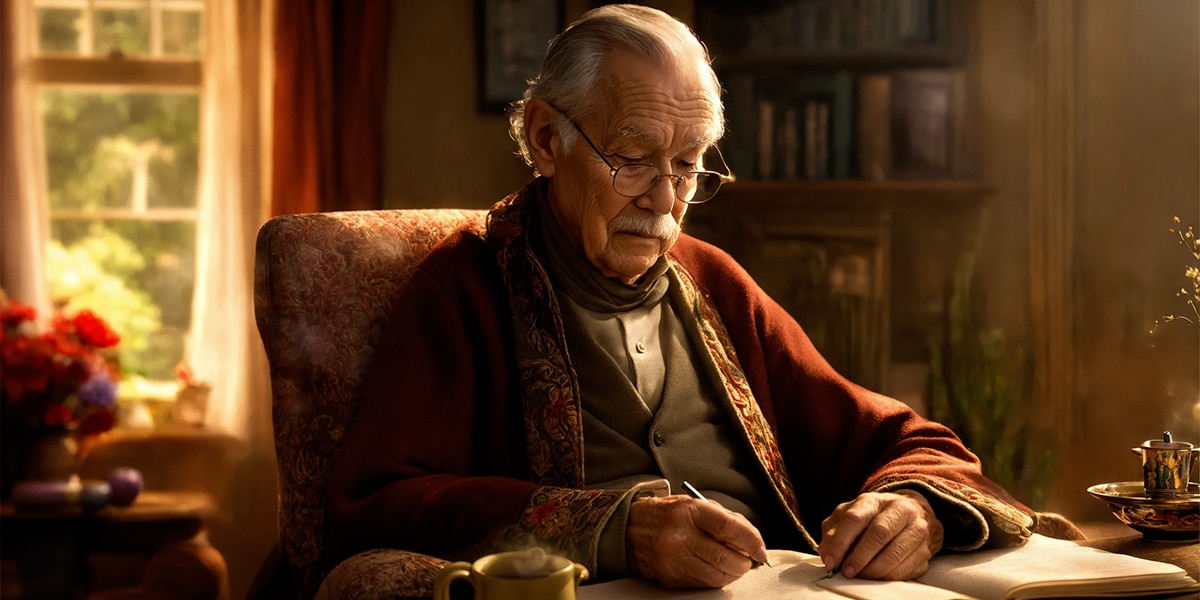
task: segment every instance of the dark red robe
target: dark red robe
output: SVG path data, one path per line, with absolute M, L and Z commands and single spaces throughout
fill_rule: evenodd
M 627 490 L 583 490 L 584 443 L 577 381 L 566 351 L 560 311 L 545 273 L 526 240 L 530 211 L 538 209 L 540 179 L 494 206 L 485 231 L 461 230 L 444 241 L 414 270 L 394 308 L 367 380 L 366 396 L 331 474 L 326 520 L 328 553 L 335 561 L 371 547 L 399 548 L 452 559 L 470 560 L 487 553 L 537 543 L 595 569 L 598 534 Z M 706 243 L 683 234 L 670 252 L 671 301 L 701 347 L 697 348 L 738 431 L 752 449 L 772 490 L 763 490 L 783 517 L 762 533 L 768 542 L 786 540 L 800 551 L 812 551 L 821 521 L 839 504 L 864 492 L 911 488 L 925 493 L 947 530 L 946 548 L 968 550 L 985 545 L 1014 543 L 1031 535 L 1036 515 L 982 475 L 977 459 L 948 428 L 920 417 L 902 403 L 857 386 L 839 375 L 818 353 L 799 324 L 761 289 L 729 255 Z

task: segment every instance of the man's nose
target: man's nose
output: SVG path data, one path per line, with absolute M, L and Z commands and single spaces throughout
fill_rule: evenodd
M 639 207 L 650 210 L 657 214 L 668 214 L 672 212 L 676 199 L 676 190 L 677 180 L 671 176 L 662 175 L 656 183 L 644 194 L 637 200 Z

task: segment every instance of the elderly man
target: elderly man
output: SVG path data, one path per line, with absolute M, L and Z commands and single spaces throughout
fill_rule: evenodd
M 731 583 L 766 556 L 767 546 L 815 552 L 848 577 L 902 579 L 920 576 L 936 552 L 1019 542 L 1035 529 L 1038 516 L 982 475 L 977 460 L 951 431 L 841 377 L 820 357 L 800 326 L 723 251 L 680 232 L 689 205 L 709 200 L 728 176 L 714 146 L 724 133 L 720 88 L 703 47 L 688 28 L 662 12 L 640 6 L 610 5 L 591 11 L 550 42 L 542 72 L 510 112 L 512 134 L 537 176 L 529 185 L 493 206 L 484 231 L 462 230 L 446 240 L 412 273 L 381 342 L 363 405 L 333 470 L 327 518 L 328 539 L 338 557 L 374 547 L 395 547 L 458 560 L 536 543 L 587 565 L 596 580 L 641 574 L 670 587 L 715 587 Z M 677 493 L 684 480 L 696 485 L 708 501 Z

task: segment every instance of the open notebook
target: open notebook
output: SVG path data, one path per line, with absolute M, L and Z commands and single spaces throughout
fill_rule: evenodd
M 783 550 L 769 550 L 772 567 L 759 567 L 725 588 L 714 590 L 665 590 L 655 582 L 633 578 L 580 587 L 579 600 L 655 600 L 664 599 L 715 600 L 813 598 L 879 600 L 939 600 L 960 599 L 999 600 L 1037 598 L 1132 597 L 1161 593 L 1184 593 L 1200 590 L 1200 585 L 1177 566 L 1080 546 L 1072 542 L 1035 535 L 1021 547 L 940 556 L 934 559 L 927 574 L 915 581 L 890 582 L 847 579 L 839 575 L 829 580 L 819 558 L 813 555 Z

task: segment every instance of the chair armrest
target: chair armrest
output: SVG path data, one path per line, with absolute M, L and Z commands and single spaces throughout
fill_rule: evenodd
M 394 549 L 374 549 L 354 555 L 340 563 L 326 576 L 316 594 L 315 600 L 324 600 L 360 598 L 383 599 L 410 599 L 431 597 L 436 577 L 441 568 L 450 561 L 418 553 Z

